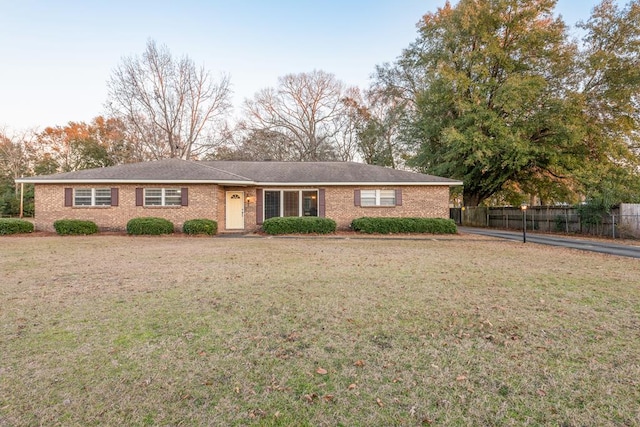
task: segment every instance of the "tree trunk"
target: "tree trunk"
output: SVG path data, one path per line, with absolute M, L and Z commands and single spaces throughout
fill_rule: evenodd
M 476 207 L 485 199 L 477 192 L 464 190 L 463 193 L 463 205 L 467 207 Z

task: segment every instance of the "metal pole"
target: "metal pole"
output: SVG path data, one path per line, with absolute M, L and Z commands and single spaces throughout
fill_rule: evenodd
M 20 192 L 20 205 L 19 216 L 22 220 L 23 216 L 24 200 L 24 183 L 21 183 Z
M 616 236 L 615 231 L 616 222 L 615 224 L 615 214 L 611 214 L 612 218 L 612 232 L 613 238 L 615 241 Z
M 523 243 L 526 243 L 526 209 L 523 209 Z

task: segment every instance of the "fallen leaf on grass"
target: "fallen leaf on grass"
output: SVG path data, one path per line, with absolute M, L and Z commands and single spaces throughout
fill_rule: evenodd
M 366 364 L 361 360 L 356 360 L 358 361 L 354 362 L 354 366 L 361 367 L 362 367 Z
M 356 388 L 357 387 L 355 383 L 353 383 L 348 386 L 348 390 L 352 390 Z
M 376 398 L 376 403 L 377 403 L 379 407 L 383 407 L 383 404 L 380 398 Z
M 315 393 L 311 393 L 313 394 L 306 394 L 303 396 L 305 400 L 309 403 L 312 403 L 316 398 L 317 400 L 318 395 Z
M 464 375 L 460 375 L 456 377 L 456 381 L 463 381 L 467 379 L 468 378 Z
M 330 394 L 326 394 L 328 395 L 323 396 L 324 400 L 327 400 L 325 401 L 329 402 L 333 401 L 334 397 L 334 395 Z
M 253 410 L 249 413 L 249 417 L 253 419 L 253 418 L 260 417 L 264 417 L 267 415 L 266 412 L 258 408 Z
M 538 395 L 542 397 L 546 396 L 547 393 L 543 390 L 542 389 L 538 389 L 537 392 Z
M 321 375 L 325 375 L 329 372 L 325 369 L 320 367 L 316 371 L 317 374 Z

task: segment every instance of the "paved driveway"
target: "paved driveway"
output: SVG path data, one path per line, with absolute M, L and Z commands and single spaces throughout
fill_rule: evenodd
M 628 245 L 621 244 L 605 241 L 587 240 L 554 235 L 549 235 L 527 232 L 526 239 L 528 243 L 543 244 L 583 250 L 603 253 L 613 255 L 640 258 L 640 246 Z M 458 227 L 459 233 L 475 234 L 518 241 L 523 242 L 523 233 L 516 231 L 510 231 L 491 229 L 464 227 Z

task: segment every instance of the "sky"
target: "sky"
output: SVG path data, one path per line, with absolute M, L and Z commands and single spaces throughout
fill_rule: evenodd
M 264 88 L 276 86 L 278 77 L 288 74 L 322 70 L 333 74 L 346 84 L 367 88 L 376 65 L 394 61 L 417 36 L 416 24 L 425 13 L 435 12 L 446 0 L 185 0 L 177 1 L 155 0 L 0 0 L 0 130 L 8 134 L 28 130 L 40 131 L 49 126 L 63 126 L 70 122 L 88 122 L 105 112 L 108 78 L 123 58 L 142 54 L 149 39 L 167 46 L 174 57 L 188 56 L 198 65 L 203 65 L 216 80 L 224 73 L 231 77 L 235 114 L 239 114 L 242 101 Z M 558 0 L 556 10 L 571 27 L 579 20 L 587 20 L 598 0 Z

